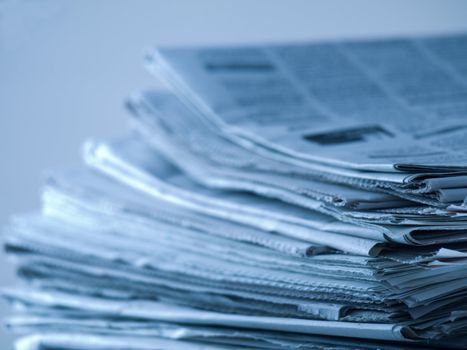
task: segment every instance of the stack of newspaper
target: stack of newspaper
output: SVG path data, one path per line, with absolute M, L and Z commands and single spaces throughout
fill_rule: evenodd
M 233 47 L 158 48 L 147 56 L 147 68 L 171 88 L 167 91 L 148 91 L 133 95 L 128 101 L 132 130 L 116 139 L 87 141 L 83 154 L 85 166 L 52 170 L 44 187 L 42 213 L 15 217 L 7 231 L 5 247 L 16 263 L 25 286 L 6 290 L 2 293 L 18 307 L 19 313 L 7 321 L 8 327 L 26 335 L 17 342 L 18 349 L 350 349 L 467 348 L 467 178 L 467 34 L 438 37 Z

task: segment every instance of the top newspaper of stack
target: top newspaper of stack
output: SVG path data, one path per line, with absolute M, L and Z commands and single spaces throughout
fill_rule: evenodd
M 446 36 L 355 41 L 224 47 L 158 48 L 146 56 L 149 69 L 168 84 L 186 105 L 232 141 L 261 155 L 317 173 L 351 178 L 373 186 L 379 182 L 419 186 L 425 178 L 436 179 L 437 188 L 467 188 L 467 155 L 467 34 L 457 34 Z

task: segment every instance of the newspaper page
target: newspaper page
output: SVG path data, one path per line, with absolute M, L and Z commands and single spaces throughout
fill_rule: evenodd
M 392 324 L 362 323 L 322 321 L 290 318 L 250 316 L 220 313 L 198 310 L 157 302 L 130 302 L 122 303 L 118 301 L 106 300 L 100 298 L 72 296 L 70 294 L 57 292 L 23 291 L 13 290 L 7 291 L 10 297 L 30 302 L 34 301 L 39 304 L 52 305 L 56 307 L 75 308 L 98 312 L 110 315 L 126 316 L 130 318 L 136 318 L 197 325 L 211 325 L 229 327 L 237 327 L 249 329 L 257 329 L 292 332 L 297 333 L 339 336 L 349 336 L 367 339 L 391 340 L 395 341 L 408 340 L 404 335 L 410 328 Z
M 279 332 L 249 330 L 238 328 L 225 328 L 189 325 L 173 324 L 163 322 L 145 321 L 147 322 L 108 320 L 103 321 L 81 317 L 63 317 L 57 310 L 53 315 L 45 316 L 40 314 L 36 316 L 18 315 L 7 320 L 7 327 L 15 332 L 46 332 L 56 342 L 62 341 L 66 343 L 71 334 L 62 335 L 66 333 L 83 332 L 85 340 L 81 342 L 81 346 L 87 345 L 100 335 L 99 342 L 107 345 L 116 340 L 118 344 L 131 344 L 135 347 L 135 340 L 145 337 L 148 343 L 154 345 L 155 341 L 159 338 L 206 342 L 211 344 L 242 346 L 242 349 L 248 346 L 264 349 L 282 349 L 299 348 L 305 350 L 310 350 L 326 346 L 336 349 L 344 348 L 354 350 L 373 349 L 377 347 L 382 350 L 394 350 L 411 349 L 411 343 L 395 344 L 383 344 L 368 340 L 351 338 L 340 339 L 336 337 L 328 337 L 316 335 L 294 334 Z M 41 338 L 43 342 L 49 341 L 50 337 Z
M 333 209 L 318 202 L 312 212 L 306 207 L 295 206 L 255 195 L 234 191 L 221 191 L 204 187 L 192 181 L 148 146 L 129 136 L 104 143 L 89 143 L 85 157 L 89 165 L 146 194 L 161 200 L 204 214 L 255 227 L 266 231 L 279 233 L 286 236 L 358 254 L 369 255 L 377 255 L 382 252 L 386 242 L 419 245 L 428 245 L 460 239 L 460 230 L 465 230 L 465 215 L 457 214 L 444 216 L 444 211 L 423 213 L 423 209 L 417 208 L 413 210 L 413 214 L 407 213 L 400 215 L 396 213 L 373 212 Z M 310 253 L 321 250 L 310 246 Z
M 238 142 L 251 147 L 267 149 L 272 154 L 286 154 L 296 159 L 330 164 L 334 166 L 374 171 L 419 170 L 465 170 L 467 166 L 466 144 L 467 128 L 465 116 L 467 112 L 467 78 L 465 67 L 467 59 L 467 35 L 459 34 L 443 37 L 402 38 L 398 39 L 247 46 L 239 47 L 159 48 L 148 56 L 148 67 L 172 87 L 190 107 L 200 112 Z
M 229 166 L 229 162 L 244 164 L 240 168 L 244 171 L 248 169 L 251 160 L 247 155 L 240 157 L 241 152 L 224 151 L 225 147 L 215 146 L 221 142 L 211 144 L 203 140 L 202 136 L 196 136 L 196 126 L 190 123 L 190 118 L 183 119 L 177 124 L 177 113 L 170 113 L 158 115 L 150 112 L 136 112 L 134 105 L 133 109 L 140 117 L 138 128 L 149 143 L 205 186 L 217 188 L 242 190 L 252 192 L 262 196 L 275 198 L 285 202 L 330 215 L 346 222 L 391 225 L 386 227 L 380 225 L 372 226 L 394 241 L 407 244 L 432 244 L 436 242 L 441 243 L 444 239 L 451 240 L 465 228 L 465 214 L 452 212 L 439 208 L 418 206 L 376 211 L 346 210 L 324 205 L 326 196 L 333 198 L 348 197 L 346 202 L 364 200 L 355 191 L 351 194 L 350 188 L 308 180 L 301 183 L 292 176 L 284 176 L 282 182 L 289 191 L 278 192 L 264 177 L 271 179 L 270 173 L 253 180 L 249 171 L 247 177 L 239 175 L 232 179 L 232 174 L 238 174 L 238 168 Z M 305 201 L 305 194 L 309 194 L 314 191 L 322 194 L 328 191 L 327 195 L 318 197 L 322 202 Z M 206 159 L 228 159 L 227 163 L 218 161 L 218 166 L 212 166 L 208 164 Z M 190 155 L 189 153 L 202 153 L 204 157 Z M 359 236 L 364 232 L 354 233 L 349 230 L 349 234 Z M 254 158 L 256 164 L 261 163 L 261 159 Z M 119 156 L 111 155 L 106 158 L 119 158 Z M 297 188 L 301 190 L 292 196 L 291 195 Z M 122 147 L 116 153 L 125 152 Z M 407 225 L 404 227 L 396 227 L 392 225 Z M 104 157 L 105 152 L 99 152 Z
M 133 124 L 136 130 L 144 136 L 173 162 L 200 182 L 212 186 L 219 186 L 221 182 L 212 180 L 208 173 L 222 172 L 225 179 L 235 177 L 243 181 L 283 188 L 305 197 L 326 201 L 332 204 L 357 209 L 375 209 L 412 206 L 411 201 L 442 208 L 453 202 L 461 201 L 466 191 L 463 184 L 467 177 L 460 175 L 456 176 L 443 173 L 416 175 L 409 175 L 402 173 L 378 173 L 378 180 L 374 180 L 371 172 L 364 173 L 353 170 L 342 171 L 336 168 L 319 166 L 305 169 L 298 166 L 294 166 L 256 154 L 230 141 L 218 133 L 184 105 L 174 95 L 159 91 L 146 91 L 131 98 L 127 104 L 133 116 Z M 213 170 L 207 171 L 210 166 Z

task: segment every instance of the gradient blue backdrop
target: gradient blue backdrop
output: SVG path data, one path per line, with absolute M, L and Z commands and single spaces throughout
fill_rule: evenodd
M 258 1 L 248 0 L 222 1 L 218 0 L 178 1 L 120 1 L 0 0 L 0 225 L 4 226 L 11 214 L 38 209 L 43 170 L 49 167 L 79 161 L 79 150 L 82 140 L 90 136 L 104 136 L 117 133 L 125 128 L 126 115 L 121 101 L 133 90 L 158 84 L 142 69 L 142 57 L 145 48 L 155 44 L 181 44 L 249 42 L 379 36 L 467 30 L 467 1 L 434 0 L 406 1 L 343 0 L 323 1 Z M 12 269 L 0 253 L 0 287 L 14 282 Z M 0 348 L 8 348 L 12 337 L 0 330 Z M 9 311 L 5 303 L 0 302 L 0 317 L 4 317 Z

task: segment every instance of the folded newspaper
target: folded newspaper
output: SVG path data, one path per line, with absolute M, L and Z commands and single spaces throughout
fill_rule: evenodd
M 4 248 L 16 265 L 21 286 L 4 289 L 2 294 L 18 311 L 5 322 L 8 329 L 21 334 L 16 349 L 369 349 L 464 349 L 467 344 L 467 35 L 233 47 L 158 48 L 146 56 L 148 69 L 168 84 L 168 91 L 146 91 L 132 95 L 127 102 L 132 127 L 126 134 L 107 140 L 89 140 L 83 145 L 83 165 L 49 170 L 42 194 L 42 211 L 14 217 L 5 231 Z

